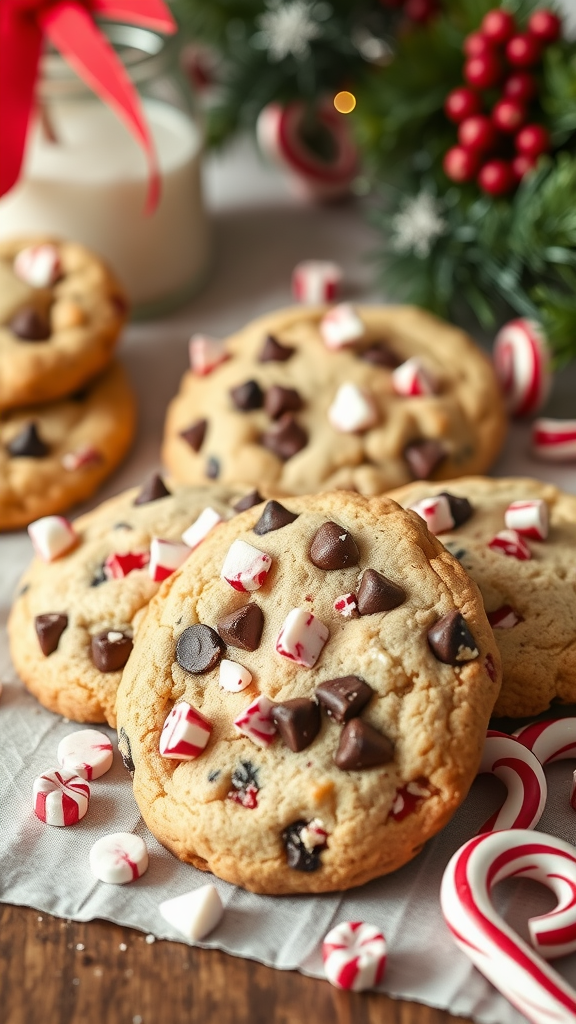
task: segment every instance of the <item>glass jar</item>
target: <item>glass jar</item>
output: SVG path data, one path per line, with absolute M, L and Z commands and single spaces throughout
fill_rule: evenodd
M 189 85 L 180 70 L 178 39 L 131 26 L 112 24 L 103 27 L 139 93 L 156 147 L 161 177 L 161 199 L 153 215 L 144 212 L 148 181 L 148 166 L 144 153 L 120 120 L 78 77 L 58 53 L 47 52 L 42 59 L 39 92 L 39 114 L 30 132 L 22 178 L 0 202 L 0 238 L 28 235 L 48 234 L 82 242 L 105 258 L 125 285 L 137 316 L 156 316 L 186 301 L 205 279 L 210 253 L 209 226 L 202 195 L 201 164 L 204 137 Z

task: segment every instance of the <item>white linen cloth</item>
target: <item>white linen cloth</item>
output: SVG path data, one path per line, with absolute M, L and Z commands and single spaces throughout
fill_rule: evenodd
M 160 846 L 143 825 L 117 750 L 111 772 L 93 784 L 89 813 L 77 826 L 59 829 L 46 826 L 33 815 L 31 793 L 34 776 L 55 766 L 58 741 L 77 727 L 42 709 L 17 680 L 9 658 L 5 627 L 13 590 L 32 553 L 24 531 L 0 536 L 0 677 L 4 686 L 0 701 L 0 900 L 81 921 L 103 918 L 162 937 L 183 941 L 159 915 L 159 902 L 214 880 L 179 861 Z M 187 310 L 165 321 L 129 327 L 121 352 L 138 392 L 141 422 L 137 443 L 127 463 L 106 485 L 92 504 L 138 481 L 157 464 L 164 411 L 185 366 L 187 341 L 192 329 L 222 336 L 257 314 L 290 302 L 289 280 L 292 267 L 300 258 L 333 258 L 345 265 L 349 297 L 376 300 L 380 297 L 365 286 L 372 273 L 362 257 L 371 244 L 370 234 L 353 206 L 311 210 L 291 203 L 279 190 L 275 179 L 255 164 L 241 145 L 228 160 L 211 166 L 209 184 L 215 215 L 217 262 L 212 282 Z M 330 927 L 342 920 L 366 920 L 382 927 L 389 945 L 388 968 L 380 990 L 474 1018 L 482 1024 L 518 1024 L 524 1019 L 486 982 L 454 944 L 440 914 L 438 895 L 442 874 L 450 856 L 485 821 L 505 791 L 496 780 L 481 779 L 449 826 L 410 864 L 394 874 L 345 894 L 286 897 L 258 897 L 214 879 L 226 907 L 224 920 L 204 944 L 283 969 L 297 969 L 322 978 L 321 941 Z M 125 886 L 104 885 L 90 875 L 88 851 L 98 837 L 114 831 L 134 831 L 146 838 L 151 864 L 144 878 Z M 536 475 L 576 491 L 576 471 L 534 463 L 529 454 L 529 428 L 514 425 L 495 473 Z M 576 834 L 576 816 L 568 802 L 572 766 L 563 762 L 546 769 L 551 793 L 539 828 L 572 842 Z M 526 881 L 505 883 L 497 892 L 498 904 L 524 935 L 526 918 L 550 908 L 553 899 L 541 886 Z M 555 415 L 573 416 L 574 372 L 560 375 L 550 409 Z M 576 986 L 576 957 L 562 959 L 558 969 Z M 252 189 L 235 206 L 239 180 Z M 254 196 L 260 206 L 255 216 Z

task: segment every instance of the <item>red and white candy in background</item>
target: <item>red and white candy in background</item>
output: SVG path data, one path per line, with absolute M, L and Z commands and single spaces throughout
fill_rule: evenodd
M 298 302 L 314 304 L 320 304 L 334 301 L 338 296 L 343 276 L 342 268 L 336 263 L 330 261 L 312 260 L 306 260 L 297 264 L 292 273 L 292 292 L 294 297 Z
M 535 456 L 542 460 L 556 462 L 573 461 L 576 457 L 576 420 L 561 420 L 542 418 L 535 421 L 532 428 L 532 449 Z
M 538 83 L 534 73 L 541 60 L 544 49 L 560 37 L 562 24 L 555 12 L 545 9 L 535 11 L 528 20 L 526 32 L 520 31 L 513 14 L 499 7 L 487 12 L 478 31 L 467 36 L 464 42 L 465 62 L 463 72 L 466 84 L 452 91 L 447 97 L 444 108 L 447 117 L 458 125 L 458 143 L 445 154 L 443 165 L 446 175 L 458 184 L 475 180 L 484 192 L 494 196 L 503 195 L 513 190 L 525 174 L 535 166 L 539 156 L 550 149 L 551 141 L 547 127 L 533 120 L 534 114 L 529 107 L 538 97 Z M 494 92 L 497 88 L 500 94 L 494 103 Z
M 386 942 L 383 934 L 376 926 L 361 922 L 343 922 L 329 931 L 323 940 L 322 953 L 326 976 L 330 983 L 338 988 L 355 991 L 361 991 L 375 986 L 383 979 L 386 963 Z
M 545 403 L 549 395 L 552 381 L 549 350 L 546 339 L 539 325 L 533 321 L 523 318 L 518 318 L 504 325 L 495 338 L 493 350 L 493 365 L 509 411 L 514 416 L 521 417 L 537 412 Z

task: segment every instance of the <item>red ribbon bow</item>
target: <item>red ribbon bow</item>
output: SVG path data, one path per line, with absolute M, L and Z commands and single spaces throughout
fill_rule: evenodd
M 17 182 L 21 169 L 29 124 L 35 103 L 35 88 L 43 40 L 46 36 L 84 81 L 122 120 L 145 152 L 149 166 L 148 213 L 153 210 L 158 202 L 160 185 L 155 149 L 138 94 L 113 49 L 94 21 L 96 15 L 145 27 L 169 34 L 176 32 L 176 23 L 162 0 L 16 0 L 0 0 L 0 196 L 5 193 Z

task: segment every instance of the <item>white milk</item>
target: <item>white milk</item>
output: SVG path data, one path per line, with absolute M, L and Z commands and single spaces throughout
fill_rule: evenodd
M 192 288 L 205 272 L 209 247 L 208 225 L 202 197 L 200 167 L 202 140 L 198 127 L 178 109 L 156 100 L 144 100 L 144 108 L 157 151 L 162 181 L 161 201 L 153 216 L 143 214 L 147 188 L 147 163 L 143 152 L 113 112 L 97 100 L 83 99 L 50 102 L 50 118 L 59 142 L 51 144 L 36 125 L 29 142 L 24 174 L 20 182 L 0 202 L 0 238 L 25 234 L 48 233 L 82 242 L 103 256 L 118 274 L 135 305 L 143 306 L 156 303 Z

